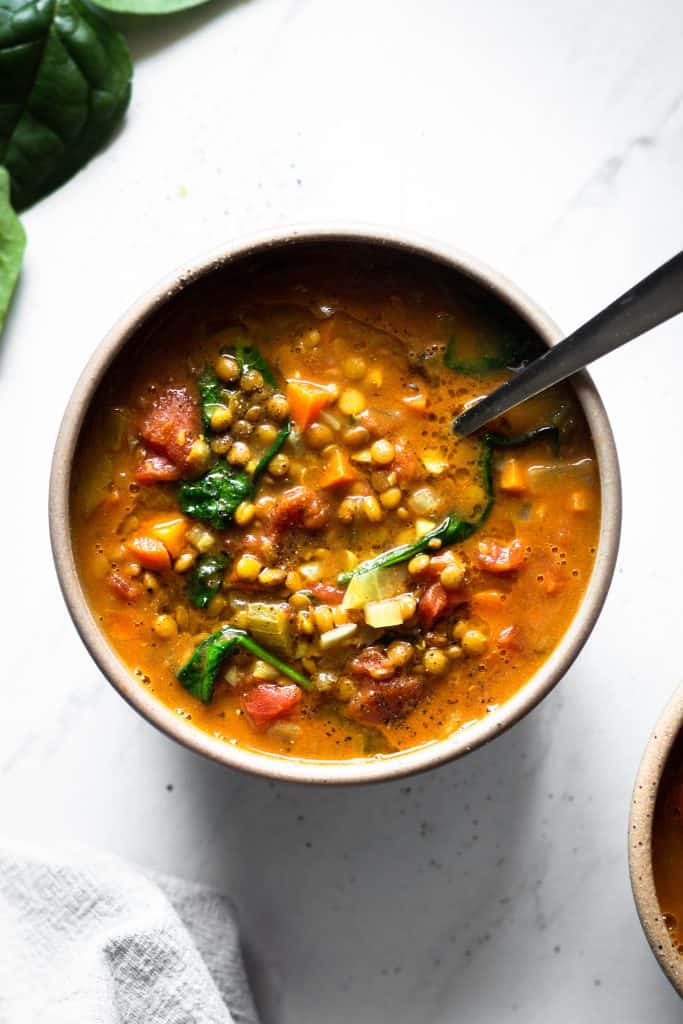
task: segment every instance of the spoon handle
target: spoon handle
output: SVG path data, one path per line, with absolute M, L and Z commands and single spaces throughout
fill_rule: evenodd
M 469 435 L 491 420 L 549 387 L 565 379 L 578 370 L 683 311 L 683 250 L 652 273 L 574 332 L 531 363 L 510 380 L 454 420 L 453 430 L 463 435 Z

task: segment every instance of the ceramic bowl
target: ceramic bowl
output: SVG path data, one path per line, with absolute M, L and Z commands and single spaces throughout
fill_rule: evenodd
M 629 865 L 632 889 L 643 929 L 654 954 L 663 970 L 678 993 L 683 997 L 683 959 L 674 946 L 664 920 L 657 896 L 654 877 L 652 844 L 654 815 L 662 777 L 670 755 L 683 728 L 683 687 L 681 687 L 666 707 L 649 739 L 638 773 L 633 793 L 629 826 Z
M 541 309 L 506 278 L 470 256 L 445 245 L 398 233 L 364 227 L 345 226 L 286 230 L 231 244 L 178 270 L 147 293 L 117 323 L 95 351 L 77 383 L 63 419 L 55 448 L 50 487 L 50 521 L 52 546 L 60 583 L 70 612 L 83 641 L 105 676 L 134 708 L 165 733 L 190 748 L 222 764 L 279 779 L 316 783 L 359 783 L 392 778 L 423 770 L 457 758 L 495 738 L 525 715 L 556 685 L 576 658 L 596 622 L 610 583 L 618 548 L 621 518 L 620 483 L 617 456 L 608 418 L 594 384 L 585 372 L 576 375 L 572 382 L 588 423 L 597 455 L 602 499 L 602 519 L 594 568 L 582 603 L 561 642 L 543 665 L 514 697 L 481 721 L 444 739 L 405 753 L 345 762 L 317 762 L 294 758 L 273 756 L 235 747 L 206 734 L 173 713 L 137 682 L 102 635 L 84 597 L 74 561 L 69 522 L 70 479 L 74 454 L 88 407 L 110 365 L 133 341 L 167 317 L 183 298 L 228 275 L 262 266 L 308 247 L 381 252 L 441 268 L 461 281 L 467 278 L 522 318 L 548 347 L 560 339 L 560 331 Z

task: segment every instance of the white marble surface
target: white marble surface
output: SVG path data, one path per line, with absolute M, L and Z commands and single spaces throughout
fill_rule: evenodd
M 181 17 L 129 27 L 137 67 L 132 108 L 116 141 L 76 179 L 25 215 L 30 241 L 23 280 L 0 350 L 0 411 L 3 438 L 2 565 L 3 683 L 0 797 L 4 833 L 44 841 L 56 836 L 88 841 L 159 869 L 214 883 L 230 892 L 239 906 L 255 986 L 266 1024 L 419 1024 L 513 1022 L 680 1021 L 681 1009 L 646 947 L 630 897 L 626 861 L 626 826 L 633 775 L 655 716 L 683 675 L 680 656 L 682 550 L 679 525 L 669 512 L 680 508 L 682 322 L 674 322 L 595 368 L 614 427 L 624 475 L 625 523 L 618 572 L 600 624 L 574 669 L 544 705 L 504 738 L 460 762 L 412 781 L 359 790 L 312 790 L 239 777 L 203 761 L 151 730 L 107 686 L 81 646 L 64 609 L 51 565 L 46 524 L 46 488 L 53 437 L 73 383 L 92 347 L 138 293 L 176 264 L 235 235 L 287 222 L 345 218 L 406 226 L 465 247 L 510 275 L 569 329 L 680 248 L 683 235 L 683 11 L 677 0 L 592 0 L 501 2 L 497 0 L 253 0 L 238 5 L 218 1 Z

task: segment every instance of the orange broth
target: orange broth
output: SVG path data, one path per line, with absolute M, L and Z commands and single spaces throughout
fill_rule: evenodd
M 344 759 L 393 753 L 428 744 L 486 716 L 523 687 L 560 641 L 577 610 L 592 570 L 600 522 L 600 495 L 595 454 L 581 409 L 570 387 L 555 388 L 493 424 L 496 433 L 510 437 L 547 424 L 559 428 L 557 446 L 546 437 L 522 447 L 492 450 L 494 500 L 486 520 L 461 544 L 432 547 L 400 568 L 380 614 L 407 616 L 387 628 L 369 626 L 367 607 L 344 609 L 339 575 L 395 546 L 413 543 L 451 513 L 475 522 L 487 505 L 480 439 L 454 437 L 449 424 L 467 402 L 487 393 L 512 374 L 508 367 L 472 373 L 478 353 L 494 351 L 510 334 L 529 335 L 528 328 L 467 283 L 417 268 L 302 259 L 246 278 L 176 309 L 117 361 L 95 398 L 75 463 L 71 506 L 73 542 L 78 569 L 92 612 L 118 656 L 155 696 L 201 729 L 239 746 L 297 758 Z M 308 691 L 242 650 L 224 660 L 207 704 L 188 692 L 176 675 L 200 644 L 222 627 L 248 628 L 251 605 L 277 605 L 279 656 L 310 681 Z M 223 530 L 182 512 L 179 488 L 234 456 L 246 474 L 296 412 L 290 436 L 236 516 Z M 277 384 L 271 389 L 262 375 L 222 379 L 220 429 L 198 425 L 198 378 L 204 369 L 235 372 L 234 354 L 245 343 L 261 352 Z M 203 557 L 225 554 L 228 566 L 206 609 L 192 603 L 189 583 Z M 444 353 L 455 336 L 465 372 L 445 366 Z M 180 479 L 140 482 L 141 466 Z M 165 418 L 176 409 L 182 414 L 169 443 Z M 343 638 L 326 647 L 322 637 L 341 626 Z

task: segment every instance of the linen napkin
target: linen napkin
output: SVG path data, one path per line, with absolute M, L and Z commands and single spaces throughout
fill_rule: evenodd
M 0 840 L 0 1024 L 228 1024 L 258 1024 L 242 960 L 234 911 L 228 899 L 210 888 L 163 876 L 152 876 L 112 856 L 84 848 L 64 847 L 44 852 Z

